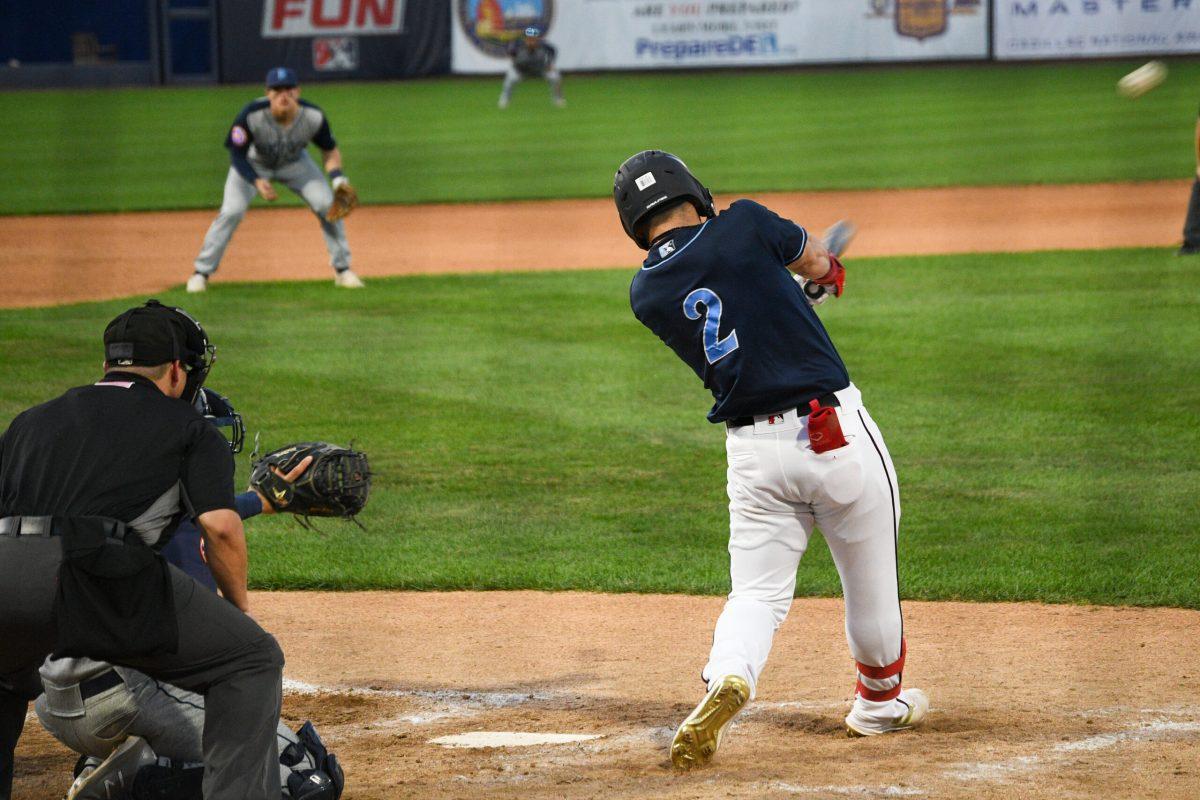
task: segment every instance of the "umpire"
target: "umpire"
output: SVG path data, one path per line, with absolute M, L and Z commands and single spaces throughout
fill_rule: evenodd
M 30 701 L 39 693 L 38 667 L 47 655 L 91 657 L 129 667 L 205 696 L 203 796 L 208 800 L 277 800 L 279 792 L 276 728 L 280 711 L 283 656 L 275 640 L 248 616 L 246 544 L 234 500 L 232 454 L 223 437 L 191 405 L 210 369 L 216 352 L 199 324 L 185 313 L 152 300 L 115 318 L 104 331 L 105 375 L 97 384 L 71 389 L 58 398 L 20 413 L 0 439 L 0 642 L 0 800 L 11 796 L 14 754 Z M 183 515 L 195 517 L 204 531 L 210 565 L 224 597 L 220 598 L 165 562 L 158 553 Z

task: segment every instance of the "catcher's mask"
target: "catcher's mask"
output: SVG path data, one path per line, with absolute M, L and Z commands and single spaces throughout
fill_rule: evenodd
M 234 454 L 240 453 L 244 447 L 245 429 L 243 419 L 227 398 L 209 388 L 200 388 L 193 405 L 198 411 L 225 435 Z
M 105 360 L 111 367 L 130 366 L 154 366 L 175 361 L 180 361 L 186 374 L 186 382 L 181 398 L 193 404 L 215 360 L 215 348 L 198 322 L 180 308 L 166 306 L 153 298 L 142 306 L 129 309 L 110 322 L 104 331 Z
M 627 159 L 616 172 L 613 191 L 615 203 L 625 232 L 643 249 L 648 249 L 646 224 L 653 215 L 669 207 L 674 201 L 685 200 L 691 203 L 701 216 L 710 218 L 716 215 L 711 194 L 708 189 L 694 177 L 682 160 L 672 154 L 657 150 L 645 150 Z

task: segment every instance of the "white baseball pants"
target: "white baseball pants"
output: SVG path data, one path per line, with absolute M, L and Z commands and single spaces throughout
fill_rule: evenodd
M 793 410 L 757 418 L 754 424 L 727 430 L 731 592 L 716 625 L 711 653 L 702 675 L 710 684 L 728 674 L 746 678 L 753 692 L 770 652 L 774 633 L 786 617 L 794 595 L 797 568 L 815 526 L 824 535 L 840 576 L 845 602 L 845 628 L 851 654 L 858 663 L 860 695 L 869 700 L 890 700 L 900 691 L 903 628 L 897 581 L 897 541 L 900 506 L 895 471 L 880 432 L 862 404 L 859 390 L 852 385 L 836 393 L 841 406 L 836 410 L 848 444 L 836 450 L 816 454 L 809 446 L 807 420 Z

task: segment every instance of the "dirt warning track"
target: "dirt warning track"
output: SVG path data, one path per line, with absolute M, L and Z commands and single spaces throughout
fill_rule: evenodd
M 774 209 L 818 231 L 839 218 L 853 218 L 861 227 L 851 254 L 869 256 L 1171 245 L 1178 242 L 1190 184 L 1186 180 L 1142 183 L 825 192 L 753 195 Z M 643 256 L 623 234 L 609 200 L 568 200 L 476 204 L 364 207 L 347 221 L 355 271 L 366 277 L 420 273 L 605 268 L 638 264 Z M 157 292 L 184 283 L 214 211 L 193 211 L 0 218 L 0 307 L 51 305 Z M 254 207 L 235 235 L 215 281 L 264 281 L 332 278 L 318 227 L 306 209 L 269 209 Z

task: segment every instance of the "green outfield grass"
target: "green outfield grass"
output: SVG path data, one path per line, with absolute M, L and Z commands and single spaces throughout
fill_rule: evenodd
M 500 80 L 485 78 L 308 86 L 305 96 L 326 108 L 343 148 L 347 171 L 369 203 L 603 196 L 611 190 L 612 173 L 625 156 L 650 146 L 680 152 L 715 191 L 734 192 L 829 188 L 863 188 L 1186 178 L 1194 172 L 1193 126 L 1200 82 L 1200 61 L 1175 60 L 1167 83 L 1136 102 L 1116 95 L 1114 82 L 1136 62 L 1024 65 L 847 68 L 798 71 L 567 76 L 568 109 L 550 106 L 545 85 L 532 81 L 519 87 L 512 107 L 502 113 L 495 106 Z M 0 115 L 9 120 L 4 159 L 8 190 L 0 199 L 0 213 L 130 210 L 218 206 L 229 161 L 220 143 L 238 110 L 261 91 L 252 86 L 218 88 L 0 93 Z
M 320 284 L 216 285 L 204 296 L 167 295 L 203 320 L 221 349 L 210 384 L 231 397 L 269 447 L 300 439 L 355 440 L 372 455 L 376 488 L 364 518 L 367 532 L 331 520 L 310 534 L 286 518 L 251 522 L 252 578 L 258 588 L 535 588 L 716 593 L 727 591 L 723 430 L 704 421 L 706 394 L 691 373 L 633 319 L 626 303 L 630 270 L 552 274 L 481 275 L 374 280 L 365 292 L 341 292 Z M 847 297 L 821 311 L 894 454 L 902 485 L 902 585 L 907 597 L 1162 604 L 1200 608 L 1200 403 L 1200 269 L 1162 249 L 921 258 L 918 270 L 906 259 L 857 260 Z M 129 302 L 0 312 L 0 425 L 24 407 L 95 376 L 102 326 Z M 798 592 L 824 596 L 838 592 L 836 573 L 819 538 L 802 565 Z

